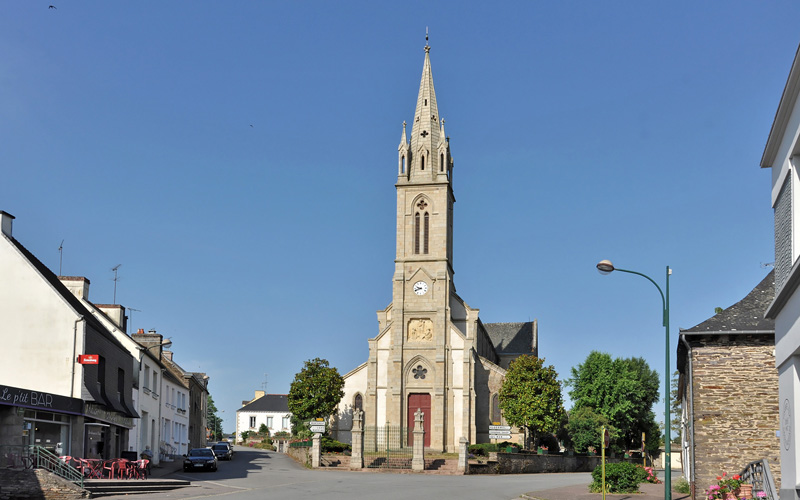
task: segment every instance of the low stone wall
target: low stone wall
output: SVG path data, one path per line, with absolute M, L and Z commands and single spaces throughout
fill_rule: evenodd
M 91 497 L 88 491 L 82 489 L 73 483 L 42 469 L 27 470 L 0 469 L 0 500 L 24 498 L 31 500 L 73 500 Z
M 559 455 L 544 455 L 520 453 L 497 453 L 496 461 L 490 461 L 485 464 L 479 464 L 469 463 L 469 474 L 506 474 L 539 473 L 580 472 L 592 472 L 597 466 L 601 465 L 601 456 Z M 636 459 L 610 458 L 606 457 L 606 463 L 613 463 L 626 461 L 637 464 L 641 463 Z
M 287 454 L 296 461 L 301 464 L 307 467 L 311 468 L 311 447 L 289 447 L 287 450 Z

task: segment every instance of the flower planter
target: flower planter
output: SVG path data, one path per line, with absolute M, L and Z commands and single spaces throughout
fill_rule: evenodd
M 512 446 L 508 446 L 507 448 L 506 446 L 506 452 L 509 453 L 518 453 L 518 448 Z
M 540 449 L 538 449 L 537 452 L 538 455 L 544 455 L 546 454 L 546 450 Z

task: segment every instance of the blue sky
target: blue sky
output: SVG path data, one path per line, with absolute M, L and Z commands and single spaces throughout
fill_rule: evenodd
M 744 297 L 763 278 L 774 255 L 769 172 L 758 165 L 799 39 L 797 2 L 401 2 L 32 1 L 0 3 L 0 208 L 16 216 L 14 235 L 56 273 L 63 239 L 63 273 L 91 279 L 90 301 L 109 304 L 114 298 L 113 267 L 120 263 L 117 302 L 134 309 L 131 328 L 155 329 L 174 341 L 175 359 L 187 370 L 206 372 L 227 432 L 233 430 L 234 411 L 267 380 L 267 392 L 284 394 L 307 358 L 326 357 L 343 375 L 368 359 L 367 339 L 377 334 L 376 311 L 390 304 L 394 254 L 396 157 L 403 121 L 412 121 L 424 54 L 425 28 L 430 27 L 431 58 L 438 102 L 455 160 L 455 282 L 459 295 L 489 323 L 539 320 L 540 353 L 564 378 L 595 348 L 619 357 L 642 356 L 663 375 L 664 339 L 658 292 L 642 278 L 620 274 L 602 277 L 594 269 L 600 258 L 649 275 L 663 285 L 666 265 L 671 266 L 672 371 L 678 328 L 690 328 Z

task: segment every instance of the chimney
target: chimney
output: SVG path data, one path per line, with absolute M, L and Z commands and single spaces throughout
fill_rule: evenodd
M 14 216 L 4 211 L 0 211 L 0 228 L 3 234 L 9 237 L 12 237 L 12 222 L 15 218 Z
M 131 335 L 131 338 L 140 344 L 146 349 L 153 347 L 153 351 L 154 355 L 157 350 L 155 347 L 163 343 L 163 335 L 157 334 L 155 329 L 150 330 L 145 334 L 143 329 L 139 329 L 137 333 Z
M 126 332 L 127 330 L 125 310 L 123 306 L 116 304 L 95 304 L 95 306 L 107 316 L 121 331 Z
M 265 396 L 266 395 L 265 391 L 261 390 L 256 390 L 254 400 L 258 399 Z
M 68 276 L 59 276 L 59 280 L 69 289 L 69 291 L 79 298 L 88 300 L 90 280 L 84 277 Z
M 169 350 L 163 350 L 162 353 L 163 357 L 170 361 L 172 361 L 173 357 L 173 352 Z

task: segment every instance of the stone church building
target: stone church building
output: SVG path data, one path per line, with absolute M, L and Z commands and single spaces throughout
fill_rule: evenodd
M 523 354 L 538 355 L 537 322 L 483 324 L 479 318 L 479 310 L 471 307 L 457 294 L 453 279 L 453 229 L 455 198 L 452 185 L 454 163 L 438 108 L 430 62 L 430 46 L 426 44 L 422 75 L 409 142 L 405 121 L 398 151 L 396 191 L 397 195 L 395 271 L 392 280 L 392 304 L 378 312 L 378 333 L 369 341 L 369 360 L 345 375 L 345 392 L 333 424 L 333 433 L 339 441 L 349 442 L 353 408 L 364 409 L 364 426 L 398 426 L 405 432 L 413 430 L 414 412 L 420 409 L 424 412 L 425 446 L 435 450 L 455 452 L 461 437 L 472 443 L 489 442 L 489 425 L 501 421 L 498 393 L 510 361 Z

